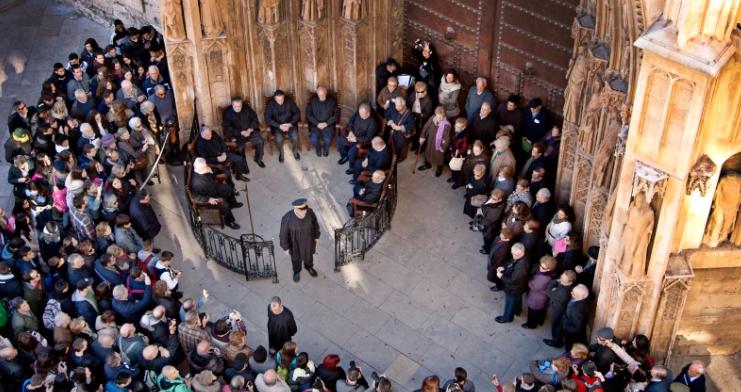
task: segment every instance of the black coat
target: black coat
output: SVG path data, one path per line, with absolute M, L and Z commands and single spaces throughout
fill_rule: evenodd
M 306 216 L 300 220 L 292 210 L 288 212 L 282 217 L 280 229 L 280 245 L 283 250 L 289 250 L 292 259 L 311 260 L 316 250 L 316 241 L 320 236 L 320 230 L 317 218 L 313 211 L 309 207 Z
M 279 126 L 284 123 L 288 123 L 292 124 L 294 128 L 297 127 L 297 124 L 300 119 L 300 111 L 294 102 L 286 96 L 284 102 L 281 106 L 273 99 L 268 104 L 265 111 L 264 116 L 266 122 L 271 128 L 273 132 L 279 131 Z
M 385 170 L 389 168 L 391 164 L 391 159 L 388 146 L 386 146 L 383 150 L 377 151 L 372 148 L 370 149 L 367 157 L 368 163 L 365 169 L 372 172 L 376 170 Z
M 550 130 L 551 124 L 550 113 L 543 107 L 538 114 L 534 118 L 530 109 L 524 109 L 523 114 L 521 127 L 521 135 L 529 139 L 533 143 L 540 141 Z
M 511 256 L 511 251 L 512 241 L 496 241 L 491 248 L 489 262 L 487 268 L 487 280 L 494 283 L 496 280 L 496 273 L 497 268 L 503 266 Z
M 549 299 L 549 304 L 551 308 L 553 318 L 560 316 L 564 313 L 571 298 L 571 292 L 574 286 L 563 286 L 557 278 L 548 283 L 546 290 L 546 294 Z
M 494 114 L 490 113 L 488 116 L 482 119 L 478 114 L 474 115 L 473 123 L 470 128 L 470 134 L 469 139 L 472 143 L 479 139 L 486 146 L 493 142 L 497 131 L 496 120 Z
M 486 240 L 492 239 L 498 235 L 503 217 L 503 214 L 505 206 L 505 202 L 503 201 L 499 203 L 486 203 L 482 205 L 483 223 L 484 227 L 483 236 Z
M 584 332 L 588 321 L 588 301 L 585 299 L 578 301 L 572 300 L 567 304 L 563 320 L 563 328 L 565 332 L 574 334 Z
M 324 101 L 320 101 L 318 97 L 315 96 L 311 98 L 306 107 L 305 116 L 308 121 L 309 125 L 311 131 L 317 131 L 318 129 L 317 124 L 325 121 L 330 129 L 336 124 L 337 105 L 334 99 L 326 97 Z
M 383 190 L 383 186 L 384 182 L 378 183 L 372 182 L 374 181 L 370 181 L 364 186 L 365 192 L 361 195 L 360 195 L 359 199 L 367 203 L 377 203 L 380 199 Z
M 528 287 L 529 277 L 529 264 L 526 258 L 522 258 L 517 260 L 511 260 L 504 265 L 504 271 L 501 279 L 504 284 L 504 289 L 505 293 L 516 296 L 525 293 Z
M 228 199 L 233 196 L 233 188 L 229 185 L 225 183 L 221 183 L 216 180 L 213 174 L 201 174 L 193 172 L 191 179 L 191 193 L 194 200 L 200 202 L 207 202 L 210 197 Z
M 536 219 L 541 225 L 541 232 L 545 230 L 545 228 L 552 218 L 556 211 L 554 203 L 550 200 L 547 202 L 542 204 L 537 202 L 534 203 L 531 209 L 531 213 L 534 219 Z
M 216 165 L 220 165 L 224 163 L 218 162 L 217 157 L 227 151 L 226 145 L 222 137 L 212 131 L 212 136 L 210 140 L 206 140 L 199 136 L 198 140 L 196 145 L 197 149 L 196 153 L 198 157 L 203 157 L 209 164 Z
M 706 388 L 705 383 L 705 377 L 703 374 L 692 382 L 687 374 L 690 365 L 688 363 L 677 376 L 674 380 L 674 382 L 678 382 L 688 386 L 690 391 L 691 392 L 705 392 Z
M 132 221 L 132 225 L 140 236 L 145 240 L 154 238 L 161 231 L 161 225 L 152 207 L 149 203 L 143 204 L 136 198 L 132 198 L 129 205 L 129 215 Z
M 356 137 L 358 144 L 364 145 L 368 145 L 373 137 L 376 136 L 377 130 L 376 121 L 372 115 L 365 119 L 361 118 L 357 112 L 349 119 L 347 130 L 353 132 Z
M 293 314 L 285 305 L 282 312 L 277 315 L 272 312 L 268 305 L 268 321 L 267 326 L 269 342 L 269 347 L 276 351 L 280 350 L 285 342 L 290 341 L 297 332 L 297 328 Z
M 580 249 L 572 249 L 565 252 L 560 253 L 556 256 L 557 266 L 557 273 L 559 274 L 567 270 L 575 270 L 576 265 L 583 266 L 586 261 L 584 255 Z
M 231 107 L 228 108 L 224 114 L 223 121 L 223 125 L 224 135 L 229 138 L 238 138 L 241 131 L 251 128 L 255 132 L 259 132 L 259 124 L 257 115 L 253 109 L 249 105 L 243 104 L 242 110 L 238 113 Z

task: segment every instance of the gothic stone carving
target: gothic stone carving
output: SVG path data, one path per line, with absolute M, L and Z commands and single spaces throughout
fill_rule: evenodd
M 734 225 L 741 206 L 741 175 L 729 174 L 721 178 L 716 189 L 714 203 L 706 229 L 703 243 L 714 248 L 729 238 L 734 230 Z
M 701 196 L 705 197 L 708 182 L 716 169 L 716 165 L 707 155 L 703 154 L 692 167 L 689 173 L 686 190 L 686 194 L 690 195 L 695 189 L 699 190 Z
M 363 8 L 363 4 L 362 0 L 344 0 L 342 4 L 342 17 L 348 20 L 355 21 L 359 21 L 364 17 Z
M 654 212 L 646 198 L 645 193 L 641 192 L 636 194 L 628 209 L 628 215 L 622 233 L 622 249 L 618 258 L 620 267 L 626 275 L 636 279 L 642 277 L 645 273 L 648 249 L 653 232 L 655 221 L 655 217 Z
M 302 21 L 299 26 L 302 55 L 304 66 L 304 78 L 309 89 L 313 89 L 318 85 L 317 74 L 318 51 L 317 34 L 318 26 L 312 22 Z
M 280 13 L 281 0 L 259 0 L 258 18 L 258 22 L 262 24 L 268 24 L 268 25 L 280 23 L 281 19 L 281 11 Z M 304 15 L 304 6 L 302 6 L 302 18 Z
M 185 35 L 183 15 L 182 4 L 181 0 L 165 0 L 164 4 L 163 27 L 166 38 L 176 41 L 185 39 Z
M 650 203 L 653 199 L 654 195 L 657 194 L 662 198 L 667 182 L 668 178 L 667 174 L 657 169 L 638 161 L 637 161 L 634 175 L 632 192 L 632 196 L 634 196 L 641 192 L 645 192 L 646 200 Z
M 275 47 L 277 32 L 275 25 L 261 25 L 258 26 L 258 37 L 261 49 L 262 47 L 265 75 L 266 80 L 264 84 L 265 92 L 266 93 L 272 92 L 276 88 Z
M 301 9 L 301 20 L 308 22 L 316 22 L 322 19 L 324 15 L 324 0 L 302 0 Z
M 589 221 L 587 235 L 587 245 L 598 245 L 601 233 L 601 227 L 608 200 L 607 194 L 607 190 L 603 188 L 593 189 L 590 205 Z
M 207 37 L 213 37 L 221 35 L 224 31 L 224 26 L 221 14 L 222 8 L 217 4 L 217 0 L 199 0 L 201 16 L 201 21 L 203 34 Z
M 589 61 L 586 53 L 588 49 L 583 45 L 578 47 L 576 59 L 570 60 L 570 66 L 566 76 L 568 83 L 564 93 L 565 100 L 563 112 L 565 121 L 579 124 L 579 108 L 581 107 L 582 93 L 588 74 Z

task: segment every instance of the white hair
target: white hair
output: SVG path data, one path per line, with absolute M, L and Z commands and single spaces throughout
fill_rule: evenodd
M 487 85 L 488 83 L 486 78 L 482 77 L 477 77 L 476 79 L 476 83 L 482 82 L 483 84 Z
M 397 97 L 393 99 L 393 100 L 395 104 L 403 104 L 406 108 L 406 102 L 403 97 Z
M 536 197 L 539 195 L 546 198 L 550 199 L 551 195 L 551 192 L 546 188 L 542 188 L 536 193 Z
M 143 101 L 140 106 L 140 110 L 142 114 L 147 115 L 153 112 L 155 108 L 155 104 L 150 101 Z
M 133 129 L 142 124 L 142 122 L 140 118 L 136 117 L 132 117 L 129 121 L 128 124 L 131 129 Z
M 121 83 L 121 88 L 131 88 L 133 85 L 131 81 L 124 79 Z
M 512 246 L 511 251 L 516 251 L 524 253 L 525 252 L 525 248 L 523 244 L 518 242 L 519 243 L 516 243 Z

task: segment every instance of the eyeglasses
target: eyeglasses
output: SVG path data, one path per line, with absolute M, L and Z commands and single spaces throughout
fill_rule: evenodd
M 426 93 L 426 91 L 422 90 L 415 90 L 415 92 L 419 94 L 424 93 Z

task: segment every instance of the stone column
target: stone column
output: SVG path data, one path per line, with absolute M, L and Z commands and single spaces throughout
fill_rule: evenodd
M 680 323 L 686 300 L 694 275 L 693 271 L 685 255 L 676 255 L 670 257 L 661 290 L 661 297 L 657 312 L 657 317 L 653 327 L 651 343 L 653 353 L 657 360 L 666 362 L 671 355 L 671 349 L 676 338 L 676 333 Z
M 609 325 L 619 330 L 651 335 L 654 330 L 661 298 L 670 257 L 682 250 L 683 223 L 680 219 L 688 205 L 686 199 L 687 177 L 691 167 L 702 154 L 703 142 L 710 137 L 713 131 L 708 124 L 719 119 L 708 108 L 710 98 L 717 89 L 718 76 L 732 55 L 730 48 L 730 25 L 724 21 L 735 20 L 740 6 L 736 0 L 710 2 L 702 0 L 668 0 L 666 6 L 665 19 L 660 19 L 653 23 L 634 44 L 644 52 L 636 84 L 633 108 L 623 167 L 618 183 L 610 235 L 603 266 L 595 327 Z M 646 253 L 646 260 L 638 261 L 646 264 L 645 277 L 632 277 L 644 281 L 642 302 L 633 315 L 634 320 L 622 320 L 608 316 L 613 311 L 611 298 L 619 298 L 619 285 L 609 284 L 618 263 L 625 265 L 626 261 L 619 259 L 623 252 L 624 241 L 621 235 L 637 186 L 650 189 L 635 180 L 642 177 L 640 171 L 658 173 L 662 190 L 651 204 L 655 217 L 654 229 Z M 714 20 L 729 30 L 722 34 L 715 29 L 697 29 L 698 24 L 708 27 L 706 15 L 712 11 Z M 687 12 L 699 6 L 702 12 Z

